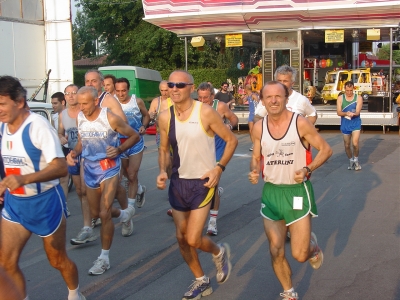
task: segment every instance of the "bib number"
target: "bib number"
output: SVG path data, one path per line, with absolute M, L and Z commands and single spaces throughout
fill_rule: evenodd
M 14 175 L 19 176 L 17 175 L 21 175 L 21 169 L 19 168 L 5 168 L 6 177 L 7 176 Z M 12 191 L 10 191 L 10 194 L 20 195 L 24 195 L 25 194 L 25 190 L 24 186 L 22 186 Z
M 116 164 L 115 160 L 107 158 L 105 159 L 104 159 L 100 161 L 100 165 L 102 170 L 105 171 L 112 168 L 116 166 Z

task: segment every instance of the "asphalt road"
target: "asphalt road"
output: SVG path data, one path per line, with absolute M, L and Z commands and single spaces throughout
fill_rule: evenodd
M 333 155 L 326 164 L 313 173 L 312 180 L 318 205 L 319 217 L 313 220 L 313 229 L 324 252 L 324 263 L 320 270 L 314 271 L 307 263 L 301 264 L 291 259 L 289 243 L 286 249 L 292 269 L 294 287 L 302 299 L 400 299 L 400 214 L 399 203 L 400 197 L 399 178 L 400 156 L 398 135 L 393 131 L 384 135 L 379 131 L 369 131 L 361 135 L 360 154 L 361 172 L 347 171 L 348 161 L 344 153 L 342 138 L 338 130 L 320 131 L 333 149 Z M 111 268 L 101 276 L 89 276 L 87 272 L 101 251 L 100 240 L 81 246 L 73 246 L 68 243 L 68 254 L 76 263 L 79 270 L 81 290 L 88 299 L 127 299 L 131 300 L 180 299 L 194 278 L 179 253 L 174 233 L 174 224 L 166 212 L 169 207 L 166 191 L 157 191 L 155 180 L 158 173 L 157 154 L 154 136 L 146 136 L 146 150 L 139 174 L 140 182 L 147 187 L 146 202 L 142 209 L 136 209 L 134 234 L 130 237 L 121 237 L 121 224 L 116 224 L 115 238 L 110 253 Z M 215 292 L 206 299 L 280 299 L 281 288 L 271 268 L 268 247 L 259 212 L 262 182 L 254 186 L 247 181 L 250 156 L 250 141 L 247 131 L 241 131 L 238 135 L 239 145 L 221 180 L 221 185 L 225 191 L 222 197 L 218 223 L 219 235 L 212 238 L 217 242 L 227 242 L 231 246 L 233 270 L 230 278 L 224 285 L 217 285 L 215 278 L 215 268 L 209 254 L 201 253 L 200 258 L 206 274 L 210 276 Z M 30 300 L 54 300 L 67 298 L 67 289 L 60 274 L 49 265 L 39 237 L 32 236 L 22 253 L 20 265 L 25 275 Z M 74 191 L 68 196 L 68 205 L 72 214 L 67 223 L 67 241 L 77 234 L 82 224 L 79 202 Z M 99 226 L 94 231 L 99 232 Z

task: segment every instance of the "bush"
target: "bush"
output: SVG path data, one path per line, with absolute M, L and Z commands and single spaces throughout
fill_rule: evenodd
M 84 86 L 85 84 L 85 79 L 84 77 L 87 70 L 85 69 L 78 69 L 74 68 L 73 73 L 74 78 L 74 82 L 73 83 L 80 87 Z

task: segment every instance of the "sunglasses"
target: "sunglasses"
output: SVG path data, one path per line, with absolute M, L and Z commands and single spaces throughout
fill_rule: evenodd
M 68 96 L 69 95 L 74 95 L 78 93 L 74 91 L 73 92 L 69 92 L 63 93 Z
M 185 88 L 185 87 L 189 85 L 193 85 L 193 83 L 177 82 L 178 83 L 171 82 L 167 82 L 167 86 L 170 88 L 174 88 L 175 86 L 179 89 Z

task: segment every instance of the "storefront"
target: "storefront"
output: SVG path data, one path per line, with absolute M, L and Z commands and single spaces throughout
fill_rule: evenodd
M 254 1 L 250 2 L 240 1 L 199 1 L 187 2 L 143 0 L 146 21 L 171 31 L 186 39 L 188 45 L 193 37 L 201 36 L 205 40 L 225 39 L 227 35 L 238 34 L 242 39 L 243 46 L 249 46 L 260 49 L 261 67 L 263 82 L 271 80 L 275 69 L 282 64 L 289 64 L 300 72 L 294 89 L 305 94 L 309 86 L 315 86 L 320 98 L 325 88 L 327 72 L 331 72 L 331 79 L 339 80 L 339 70 L 365 69 L 369 67 L 368 75 L 355 72 L 347 74 L 348 79 L 359 80 L 364 90 L 360 91 L 366 99 L 366 106 L 362 114 L 365 125 L 397 125 L 397 117 L 393 113 L 391 84 L 395 69 L 400 67 L 390 63 L 391 59 L 383 62 L 365 54 L 372 52 L 381 43 L 389 43 L 397 48 L 400 41 L 400 1 L 306 1 L 285 0 L 279 1 Z M 338 125 L 340 120 L 334 111 L 330 113 L 329 105 L 317 108 L 319 116 L 318 123 L 322 125 Z M 374 98 L 379 98 L 383 105 L 367 105 L 368 97 L 371 104 Z M 334 93 L 326 92 L 329 96 L 321 101 L 329 104 Z M 340 86 L 339 82 L 335 87 L 336 91 Z

